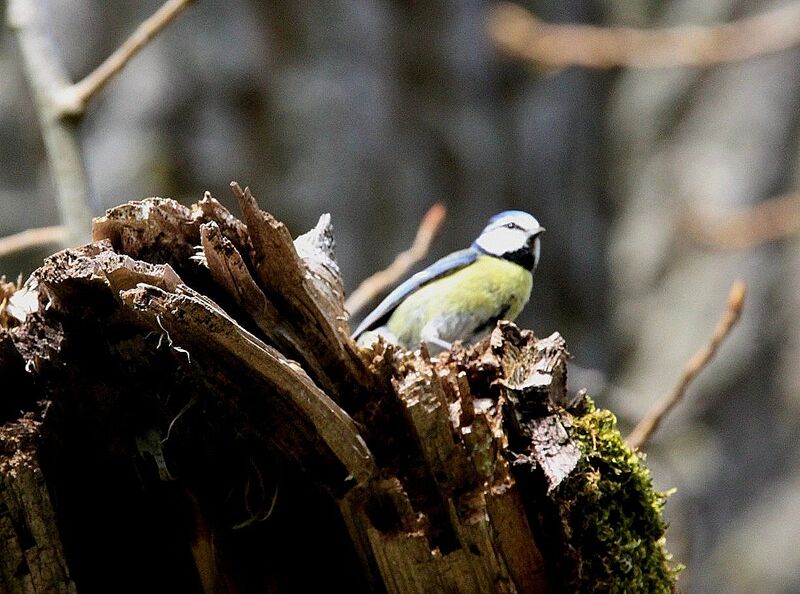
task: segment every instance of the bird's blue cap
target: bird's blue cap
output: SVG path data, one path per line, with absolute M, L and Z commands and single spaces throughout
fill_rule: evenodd
M 530 216 L 530 214 L 524 211 L 518 210 L 507 210 L 494 215 L 489 219 L 489 224 L 493 223 L 502 218 L 510 216 L 516 216 L 521 215 L 526 216 Z

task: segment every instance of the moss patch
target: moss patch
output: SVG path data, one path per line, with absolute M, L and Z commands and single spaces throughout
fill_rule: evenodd
M 561 520 L 567 553 L 576 562 L 570 586 L 575 592 L 632 593 L 674 593 L 677 575 L 681 568 L 673 564 L 665 546 L 666 524 L 661 513 L 667 494 L 654 491 L 649 471 L 638 455 L 629 449 L 617 429 L 615 416 L 607 410 L 598 409 L 588 398 L 583 413 L 573 417 L 570 432 L 572 438 L 579 443 L 584 453 L 575 471 L 553 494 L 554 501 L 561 511 Z

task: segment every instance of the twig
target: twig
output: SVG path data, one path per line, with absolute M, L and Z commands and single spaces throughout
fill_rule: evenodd
M 128 62 L 183 11 L 197 0 L 168 0 L 151 16 L 139 25 L 135 31 L 104 61 L 93 71 L 80 81 L 59 91 L 58 102 L 64 115 L 79 115 L 83 113 L 89 101 L 103 89 L 107 83 L 125 67 Z
M 728 23 L 705 26 L 693 26 L 687 25 L 653 30 L 572 24 L 553 24 L 544 22 L 525 9 L 509 3 L 502 3 L 491 10 L 489 22 L 489 34 L 499 49 L 514 57 L 532 62 L 545 68 L 559 69 L 571 66 L 599 69 L 619 67 L 642 68 L 668 68 L 682 66 L 703 67 L 724 63 L 742 61 L 753 57 L 778 52 L 800 44 L 800 2 Z
M 89 240 L 92 214 L 90 207 L 88 188 L 77 132 L 77 120 L 62 118 L 54 99 L 57 92 L 69 84 L 69 79 L 51 41 L 46 33 L 38 0 L 10 0 L 8 4 L 8 20 L 10 27 L 14 29 L 19 44 L 25 75 L 32 92 L 43 137 L 47 157 L 57 194 L 60 219 L 66 230 L 65 243 L 69 245 L 78 245 Z
M 150 18 L 141 25 L 128 40 L 93 72 L 80 82 L 72 85 L 43 22 L 43 10 L 39 0 L 8 0 L 8 23 L 15 32 L 19 44 L 25 75 L 32 92 L 42 133 L 49 165 L 57 192 L 60 219 L 65 229 L 64 244 L 73 246 L 90 240 L 92 213 L 90 206 L 89 192 L 77 129 L 78 124 L 87 104 L 124 65 L 180 12 L 191 0 L 169 0 Z
M 406 274 L 411 267 L 426 257 L 432 242 L 438 233 L 446 216 L 446 207 L 440 203 L 436 203 L 428 211 L 423 218 L 418 229 L 413 243 L 410 248 L 400 253 L 388 267 L 374 274 L 363 281 L 345 302 L 345 308 L 352 317 L 369 302 L 395 284 Z
M 736 280 L 731 287 L 727 301 L 726 309 L 719 321 L 708 344 L 696 352 L 687 363 L 676 386 L 655 405 L 636 426 L 627 438 L 627 442 L 632 449 L 643 449 L 668 413 L 682 400 L 689 385 L 699 373 L 709 362 L 716 353 L 719 347 L 739 319 L 744 305 L 746 290 L 746 284 L 740 280 Z
M 793 193 L 768 199 L 749 208 L 738 210 L 725 215 L 717 221 L 699 212 L 691 212 L 682 218 L 681 225 L 684 231 L 694 240 L 707 246 L 722 249 L 738 249 L 747 248 L 795 234 L 800 232 L 800 193 Z
M 4 257 L 14 253 L 28 249 L 56 243 L 62 243 L 66 236 L 66 230 L 64 226 L 51 226 L 45 227 L 28 229 L 21 232 L 0 238 L 0 257 Z

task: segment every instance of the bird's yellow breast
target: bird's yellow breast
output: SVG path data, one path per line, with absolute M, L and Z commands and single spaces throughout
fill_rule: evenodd
M 419 342 L 422 329 L 429 321 L 437 319 L 463 319 L 464 333 L 471 329 L 467 327 L 471 323 L 475 332 L 483 321 L 491 323 L 499 317 L 510 320 L 517 317 L 530 297 L 532 285 L 532 275 L 530 271 L 510 261 L 482 254 L 474 263 L 421 287 L 400 304 L 388 320 L 388 327 L 404 345 L 412 345 Z M 451 338 L 453 339 L 467 339 L 467 334 Z

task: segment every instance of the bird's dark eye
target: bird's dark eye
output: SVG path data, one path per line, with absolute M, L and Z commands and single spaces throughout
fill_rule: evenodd
M 509 229 L 513 229 L 518 228 L 518 227 L 519 226 L 512 222 L 510 222 L 506 224 L 505 227 Z

